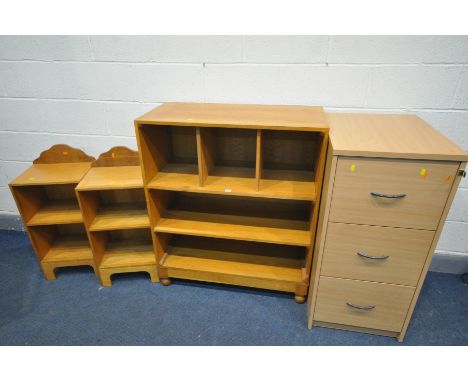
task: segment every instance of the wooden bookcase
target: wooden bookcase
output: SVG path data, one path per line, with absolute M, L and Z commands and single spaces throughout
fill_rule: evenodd
M 91 246 L 102 286 L 111 286 L 111 275 L 116 273 L 139 272 L 147 272 L 153 282 L 159 281 L 157 274 L 155 253 L 153 247 L 149 221 L 138 153 L 125 147 L 115 147 L 100 155 L 98 159 L 91 164 L 92 167 L 76 188 L 76 192 L 84 222 Z
M 231 284 L 293 292 L 297 302 L 303 302 L 307 293 L 322 184 L 326 152 L 328 143 L 328 129 L 323 110 L 319 107 L 209 104 L 169 103 L 156 108 L 135 121 L 135 125 L 159 274 L 163 285 L 170 285 L 170 277 Z
M 82 217 L 74 189 L 89 169 L 94 158 L 87 155 L 82 151 L 66 145 L 55 145 L 41 153 L 40 157 L 33 161 L 33 165 L 15 179 L 9 185 L 11 190 L 45 277 L 48 281 L 55 279 L 54 269 L 60 267 L 86 265 L 91 266 L 96 271 L 92 252 L 87 239 Z

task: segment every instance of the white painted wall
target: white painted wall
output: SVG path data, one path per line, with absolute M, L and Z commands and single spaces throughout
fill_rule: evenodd
M 31 163 L 43 150 L 56 143 L 65 143 L 78 147 L 95 156 L 115 145 L 125 145 L 136 149 L 132 122 L 134 118 L 161 102 L 175 101 L 290 104 L 324 105 L 330 111 L 408 112 L 417 114 L 468 151 L 468 37 L 420 36 L 377 37 L 281 36 L 160 36 L 156 37 L 140 36 L 62 36 L 30 37 L 2 36 L 0 40 L 0 214 L 18 214 L 6 184 Z M 438 247 L 438 252 L 453 257 L 468 256 L 468 179 L 464 178 L 457 194 Z

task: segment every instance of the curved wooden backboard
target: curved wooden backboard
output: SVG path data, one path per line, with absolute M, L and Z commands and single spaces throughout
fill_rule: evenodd
M 66 163 L 91 162 L 95 160 L 95 158 L 86 154 L 82 150 L 69 146 L 65 144 L 59 144 L 51 146 L 48 150 L 41 152 L 40 156 L 33 161 L 34 164 L 45 164 Z
M 124 146 L 115 146 L 108 151 L 100 154 L 99 158 L 92 163 L 91 167 L 104 167 L 127 166 L 140 166 L 139 156 L 138 152 L 130 149 Z

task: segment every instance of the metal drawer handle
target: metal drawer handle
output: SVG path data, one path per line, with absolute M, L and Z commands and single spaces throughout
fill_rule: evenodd
M 370 192 L 370 195 L 377 197 L 393 199 L 400 199 L 406 197 L 406 194 L 398 194 L 392 195 L 375 192 Z
M 369 311 L 374 309 L 375 307 L 375 305 L 370 305 L 364 306 L 356 305 L 348 301 L 348 302 L 345 303 L 350 307 L 353 308 L 360 310 Z
M 388 255 L 384 256 L 371 256 L 363 253 L 357 252 L 356 255 L 357 255 L 364 258 L 376 260 L 384 260 L 389 258 L 389 256 Z

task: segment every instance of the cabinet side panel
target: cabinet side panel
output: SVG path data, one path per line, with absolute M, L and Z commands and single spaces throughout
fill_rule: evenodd
M 162 126 L 157 126 L 153 127 L 140 125 L 135 121 L 135 132 L 137 140 L 143 179 L 145 186 L 167 163 L 171 155 L 171 141 L 166 127 Z
M 456 176 L 454 180 L 448 197 L 437 227 L 430 249 L 423 268 L 412 300 L 401 332 L 397 338 L 399 342 L 402 342 L 405 336 L 416 304 L 423 284 L 433 256 L 434 252 L 443 229 L 444 224 L 448 214 L 460 182 L 461 180 L 461 176 Z M 466 162 L 461 162 L 458 170 L 464 170 L 466 166 Z
M 325 242 L 326 232 L 335 176 L 337 160 L 337 156 L 333 156 L 333 150 L 330 144 L 328 148 L 323 187 L 319 213 L 318 223 L 315 242 L 314 245 L 314 254 L 312 260 L 312 265 L 308 301 L 308 327 L 311 328 L 313 323 L 313 317 L 317 295 L 318 283 L 319 275 L 322 259 Z

